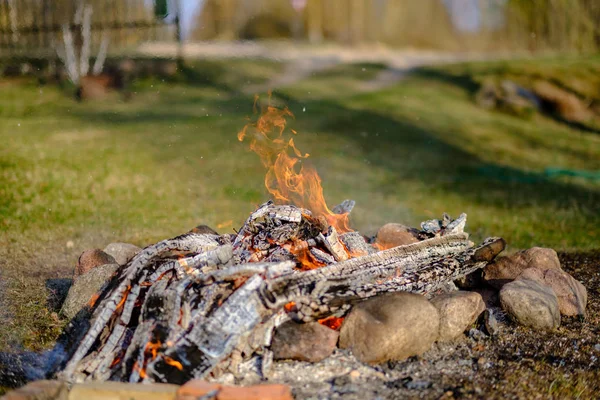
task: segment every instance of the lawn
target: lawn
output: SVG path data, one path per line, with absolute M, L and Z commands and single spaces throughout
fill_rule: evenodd
M 132 100 L 124 103 L 118 95 L 95 103 L 77 103 L 56 86 L 40 86 L 34 81 L 0 81 L 0 303 L 0 351 L 22 346 L 37 350 L 49 346 L 64 323 L 57 314 L 51 291 L 53 281 L 70 277 L 79 254 L 85 249 L 123 240 L 142 246 L 186 231 L 202 222 L 224 233 L 239 227 L 254 207 L 269 198 L 263 185 L 264 169 L 258 158 L 235 136 L 252 115 L 253 95 L 243 93 L 244 86 L 262 83 L 284 69 L 274 61 L 198 61 L 175 81 L 148 80 L 134 84 Z M 541 245 L 571 252 L 597 248 L 600 231 L 600 182 L 578 178 L 550 177 L 543 172 L 550 167 L 591 171 L 600 171 L 600 133 L 582 132 L 540 114 L 528 120 L 478 108 L 472 100 L 479 81 L 528 73 L 546 75 L 585 96 L 600 96 L 580 81 L 598 85 L 600 60 L 590 58 L 564 61 L 545 60 L 504 63 L 482 63 L 421 69 L 393 86 L 377 92 L 359 92 L 360 82 L 373 78 L 382 65 L 338 66 L 335 74 L 327 70 L 274 93 L 273 101 L 287 105 L 295 115 L 289 126 L 298 132 L 295 142 L 317 168 L 323 180 L 325 196 L 331 206 L 349 197 L 358 202 L 351 219 L 354 227 L 366 234 L 374 234 L 379 226 L 390 221 L 416 225 L 424 219 L 465 212 L 470 216 L 467 228 L 477 241 L 487 235 L 504 236 L 512 250 Z

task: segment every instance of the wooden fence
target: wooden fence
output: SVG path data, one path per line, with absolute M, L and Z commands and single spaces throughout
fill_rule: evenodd
M 56 56 L 55 45 L 62 41 L 63 26 L 67 26 L 74 32 L 81 32 L 81 23 L 76 16 L 82 0 L 0 0 L 0 58 L 52 58 Z M 85 0 L 92 6 L 91 29 L 91 52 L 95 54 L 105 36 L 109 36 L 109 53 L 114 54 L 126 53 L 140 43 L 147 41 L 176 41 L 179 35 L 178 22 L 178 15 L 176 11 L 164 18 L 156 16 L 155 7 L 156 3 L 146 0 Z

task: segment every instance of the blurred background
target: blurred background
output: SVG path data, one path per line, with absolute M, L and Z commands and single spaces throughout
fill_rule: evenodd
M 330 207 L 349 197 L 358 203 L 351 216 L 353 228 L 371 236 L 387 221 L 416 226 L 424 219 L 439 218 L 443 212 L 468 214 L 467 229 L 477 241 L 489 235 L 505 237 L 511 251 L 532 246 L 553 247 L 559 251 L 582 252 L 599 248 L 600 223 L 600 1 L 587 0 L 0 0 L 0 350 L 11 348 L 45 349 L 66 323 L 56 312 L 64 293 L 59 282 L 69 279 L 80 252 L 122 240 L 142 247 L 205 223 L 223 234 L 238 229 L 251 211 L 270 197 L 264 186 L 264 166 L 235 135 L 253 117 L 255 94 L 263 106 L 269 101 L 294 112 L 288 127 L 298 132 L 295 143 L 321 175 L 325 197 Z
M 346 45 L 374 45 L 455 51 L 565 51 L 571 53 L 596 51 L 598 44 L 598 21 L 600 17 L 600 4 L 593 0 L 425 0 L 417 2 L 405 0 L 106 0 L 84 0 L 84 4 L 91 7 L 92 47 L 99 47 L 104 33 L 110 38 L 111 52 L 135 50 L 139 43 L 176 40 L 195 41 L 218 40 L 292 40 L 314 44 L 331 43 Z M 52 56 L 52 43 L 60 33 L 62 24 L 81 24 L 83 16 L 82 2 L 78 0 L 5 0 L 0 3 L 3 53 L 26 56 Z

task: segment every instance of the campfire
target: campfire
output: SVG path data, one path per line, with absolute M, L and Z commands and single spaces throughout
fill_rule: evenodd
M 237 375 L 251 367 L 266 375 L 272 360 L 270 346 L 274 330 L 286 321 L 308 322 L 317 321 L 333 329 L 339 329 L 345 315 L 354 304 L 381 294 L 402 291 L 418 293 L 430 297 L 455 280 L 487 265 L 504 247 L 503 239 L 491 238 L 476 247 L 464 231 L 466 214 L 453 219 L 445 215 L 442 219 L 426 221 L 414 232 L 416 243 L 389 248 L 352 230 L 348 218 L 355 204 L 349 199 L 330 209 L 325 202 L 320 177 L 305 161 L 310 156 L 297 149 L 293 137 L 297 132 L 286 130 L 286 120 L 293 115 L 287 108 L 278 108 L 268 104 L 256 121 L 246 125 L 238 135 L 239 140 L 246 143 L 257 153 L 267 170 L 264 183 L 274 199 L 258 207 L 236 233 L 217 234 L 194 231 L 146 247 L 118 271 L 111 281 L 89 304 L 93 314 L 88 324 L 76 324 L 69 327 L 72 344 L 63 349 L 65 361 L 60 364 L 58 377 L 73 382 L 114 380 L 129 382 L 164 382 L 181 384 L 193 378 L 216 377 L 226 372 Z

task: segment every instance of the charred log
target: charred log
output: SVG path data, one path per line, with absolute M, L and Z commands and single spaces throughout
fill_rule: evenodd
M 117 279 L 106 288 L 95 307 L 90 323 L 73 350 L 68 351 L 68 361 L 58 376 L 68 381 L 117 380 L 134 382 L 147 381 L 178 383 L 246 365 L 243 359 L 260 353 L 263 357 L 262 370 L 268 368 L 270 338 L 274 328 L 288 319 L 304 322 L 313 321 L 333 315 L 341 316 L 355 303 L 383 293 L 402 291 L 431 294 L 442 286 L 487 264 L 505 247 L 501 239 L 489 239 L 475 248 L 463 231 L 466 214 L 453 221 L 449 217 L 425 222 L 420 233 L 426 240 L 378 252 L 357 232 L 338 234 L 334 227 L 312 216 L 309 211 L 291 206 L 278 206 L 268 202 L 253 212 L 235 236 L 191 233 L 147 247 L 122 268 Z M 339 208 L 348 213 L 354 202 L 344 202 Z M 307 262 L 315 265 L 306 269 Z

